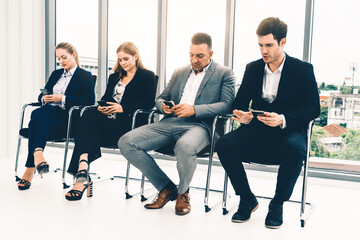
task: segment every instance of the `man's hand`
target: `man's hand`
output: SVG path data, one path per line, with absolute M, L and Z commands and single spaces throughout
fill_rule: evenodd
M 258 120 L 271 127 L 275 127 L 279 126 L 283 124 L 283 120 L 282 116 L 276 113 L 272 112 L 264 112 L 264 116 L 257 116 Z
M 173 106 L 172 108 L 171 108 L 163 103 L 162 105 L 163 109 L 163 111 L 166 115 L 170 115 L 174 113 L 174 111 L 175 103 L 173 101 L 169 101 L 172 102 Z
M 98 106 L 98 111 L 105 115 L 109 115 L 113 113 L 123 113 L 123 109 L 121 105 L 117 103 L 113 102 L 105 102 L 111 106 L 103 106 L 105 107 Z
M 184 103 L 182 104 L 176 105 L 173 107 L 174 111 L 178 118 L 186 117 L 190 117 L 195 115 L 195 109 L 193 105 L 189 105 L 189 104 Z
M 43 96 L 43 100 L 45 103 L 49 103 L 54 102 L 54 103 L 61 102 L 62 100 L 63 95 L 59 93 L 58 93 L 54 95 L 45 95 Z
M 246 112 L 239 110 L 235 110 L 232 112 L 236 115 L 235 116 L 231 118 L 234 119 L 236 121 L 240 122 L 241 124 L 245 124 L 250 122 L 253 118 L 254 117 L 252 113 L 250 112 Z

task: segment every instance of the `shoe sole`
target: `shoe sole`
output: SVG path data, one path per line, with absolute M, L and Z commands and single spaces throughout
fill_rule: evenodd
M 179 213 L 175 212 L 175 214 L 179 216 L 183 216 L 189 214 L 190 212 L 190 211 L 186 213 Z
M 282 225 L 282 224 L 278 226 L 271 226 L 265 225 L 266 228 L 273 229 L 279 229 Z
M 249 221 L 253 212 L 254 212 L 259 208 L 259 204 L 258 203 L 256 207 L 255 205 L 255 208 L 251 211 L 250 216 L 248 219 L 244 220 L 240 220 L 232 219 L 232 222 L 239 223 L 244 223 Z
M 173 199 L 171 199 L 164 204 L 163 206 L 159 207 L 148 207 L 145 205 L 144 204 L 144 208 L 149 209 L 160 209 L 164 207 L 167 203 L 171 201 L 175 201 L 177 199 L 175 198 Z

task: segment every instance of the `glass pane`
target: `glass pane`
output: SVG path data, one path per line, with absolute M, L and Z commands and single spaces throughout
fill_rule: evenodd
M 80 63 L 84 69 L 90 71 L 93 75 L 97 75 L 98 57 L 98 0 L 78 0 L 74 1 L 70 0 L 63 0 L 59 1 L 56 1 L 56 44 L 64 41 L 69 42 L 75 46 L 79 54 Z M 60 67 L 58 63 L 56 67 Z
M 169 0 L 168 5 L 167 34 L 166 76 L 166 81 L 169 81 L 171 75 L 175 69 L 187 64 L 190 64 L 189 55 L 189 50 L 191 42 L 191 37 L 198 32 L 203 32 L 207 33 L 212 37 L 213 49 L 214 53 L 213 58 L 217 63 L 223 64 L 224 60 L 225 28 L 226 0 L 191 0 L 173 1 Z
M 146 68 L 156 73 L 157 41 L 157 30 L 158 0 L 134 0 L 130 1 L 124 0 L 109 0 L 109 16 L 108 21 L 109 25 L 108 38 L 108 55 L 109 63 L 108 61 L 109 71 L 113 68 L 117 59 L 116 51 L 119 45 L 126 41 L 131 41 L 137 46 L 143 63 Z
M 302 59 L 303 49 L 305 14 L 305 5 L 306 1 L 300 0 L 289 1 L 287 0 L 276 0 L 272 1 L 264 0 L 255 0 L 251 1 L 236 1 L 235 26 L 234 62 L 234 71 L 237 78 L 237 83 L 240 84 L 245 70 L 246 64 L 257 59 L 261 58 L 256 32 L 259 23 L 264 19 L 268 17 L 278 17 L 288 25 L 287 42 L 285 46 L 285 52 L 294 57 Z
M 325 1 L 315 1 L 313 38 L 312 49 L 312 62 L 317 80 L 319 85 L 322 105 L 321 124 L 323 133 L 314 147 L 315 152 L 315 156 L 322 156 L 335 159 L 355 160 L 360 161 L 360 97 L 359 93 L 360 77 L 359 71 L 360 59 L 360 47 L 358 41 L 360 34 L 360 22 L 357 21 L 360 7 L 360 2 L 353 0 L 345 0 L 341 1 L 331 0 Z

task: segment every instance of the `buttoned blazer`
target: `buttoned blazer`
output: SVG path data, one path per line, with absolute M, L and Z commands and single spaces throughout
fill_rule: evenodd
M 154 107 L 155 103 L 155 99 L 157 82 L 155 80 L 155 76 L 153 72 L 149 70 L 141 69 L 137 69 L 137 70 L 133 78 L 128 84 L 125 89 L 122 99 L 120 103 L 123 109 L 123 115 L 129 116 L 133 114 L 137 109 L 150 109 Z M 113 97 L 114 89 L 116 85 L 119 81 L 119 73 L 114 73 L 109 76 L 108 82 L 105 93 L 101 99 L 110 102 L 115 102 Z
M 264 72 L 265 63 L 262 59 L 249 63 L 246 68 L 242 82 L 233 105 L 233 109 L 239 109 L 244 111 L 248 111 L 249 103 L 252 99 L 252 109 L 278 113 L 285 115 L 286 125 L 285 131 L 301 131 L 305 133 L 309 121 L 319 116 L 320 110 L 319 95 L 312 65 L 287 55 L 286 56 L 278 88 L 278 92 L 274 101 L 270 104 L 262 98 L 262 92 Z M 255 117 L 247 127 L 254 127 L 271 128 L 260 122 Z
M 194 118 L 203 123 L 207 130 L 210 131 L 213 117 L 220 114 L 226 114 L 230 112 L 232 104 L 235 98 L 235 77 L 233 71 L 229 68 L 216 63 L 217 62 L 212 61 L 200 85 L 194 102 L 195 114 Z M 162 93 L 156 100 L 156 107 L 163 113 L 162 105 L 163 101 L 174 101 L 175 104 L 179 104 L 184 88 L 192 70 L 191 65 L 188 65 L 175 70 L 167 86 Z
M 91 73 L 79 67 L 77 67 L 65 91 L 65 110 L 69 110 L 73 106 L 82 105 L 82 106 L 94 104 L 95 99 L 94 86 Z M 45 88 L 50 92 L 48 93 L 53 94 L 53 88 L 60 78 L 64 71 L 64 69 L 60 69 L 52 72 L 47 83 L 46 82 Z M 42 92 L 38 98 L 39 103 L 43 95 Z

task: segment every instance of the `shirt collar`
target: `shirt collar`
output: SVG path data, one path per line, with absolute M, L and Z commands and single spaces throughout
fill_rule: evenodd
M 203 72 L 206 73 L 206 72 L 210 66 L 213 61 L 211 57 L 210 62 L 206 67 L 205 67 L 201 73 Z M 195 75 L 195 72 L 193 68 L 191 68 L 193 74 L 194 73 Z
M 64 68 L 64 71 L 63 76 L 67 76 L 65 75 L 72 76 L 73 75 L 77 68 L 77 65 L 75 65 L 75 67 L 71 69 L 68 71 L 67 72 Z
M 276 73 L 277 72 L 281 74 L 281 73 L 283 69 L 286 57 L 286 54 L 284 54 L 284 58 L 280 66 L 276 71 L 272 72 L 268 65 L 269 64 L 265 64 L 265 71 L 270 74 L 272 73 Z

